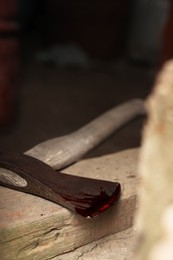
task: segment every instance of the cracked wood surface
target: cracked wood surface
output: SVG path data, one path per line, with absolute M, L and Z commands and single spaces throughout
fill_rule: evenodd
M 136 186 L 138 182 L 138 178 L 136 178 L 136 168 L 139 149 L 131 149 L 125 151 L 96 158 L 88 159 L 79 162 L 64 170 L 65 173 L 74 174 L 80 176 L 93 177 L 113 181 L 119 181 L 122 186 L 122 195 L 119 203 L 108 210 L 104 213 L 97 217 L 92 219 L 86 219 L 74 214 L 62 207 L 38 197 L 22 193 L 2 187 L 0 187 L 0 251 L 2 260 L 9 259 L 50 259 L 56 256 L 64 254 L 77 248 L 104 237 L 124 230 L 132 226 L 134 213 L 136 205 Z
M 109 260 L 134 260 L 134 256 L 135 238 L 135 231 L 133 227 L 126 230 L 103 238 L 81 247 L 71 252 L 52 258 L 52 260 L 96 260 L 100 259 Z

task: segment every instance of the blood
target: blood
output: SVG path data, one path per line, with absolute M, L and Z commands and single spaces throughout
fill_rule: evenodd
M 99 215 L 110 207 L 111 205 L 119 200 L 121 192 L 121 187 L 119 183 L 115 183 L 115 187 L 114 191 L 110 190 L 104 191 L 101 187 L 100 190 L 100 194 L 97 195 L 92 197 L 93 198 L 88 198 L 88 196 L 81 198 L 80 202 L 84 202 L 79 204 L 81 205 L 75 208 L 76 212 L 84 217 L 88 217 L 92 218 L 98 215 Z M 90 205 L 92 206 L 86 207 L 87 200 L 88 201 L 88 205 Z M 91 202 L 92 199 L 92 204 Z

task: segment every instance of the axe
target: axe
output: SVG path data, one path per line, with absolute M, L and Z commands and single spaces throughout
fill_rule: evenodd
M 10 155 L 0 155 L 0 185 L 23 192 L 32 194 L 46 199 L 56 203 L 64 207 L 85 217 L 93 217 L 98 215 L 107 209 L 120 198 L 121 191 L 121 187 L 120 183 L 82 177 L 66 174 L 58 171 L 77 161 L 121 127 L 126 124 L 131 120 L 140 115 L 144 115 L 145 111 L 144 102 L 139 99 L 134 99 L 118 106 L 106 112 L 80 129 L 68 135 L 51 139 L 39 144 L 22 154 Z

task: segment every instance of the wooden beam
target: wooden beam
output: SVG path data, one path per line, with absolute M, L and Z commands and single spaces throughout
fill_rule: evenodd
M 119 203 L 102 214 L 98 217 L 91 219 L 86 219 L 72 213 L 66 209 L 58 205 L 32 195 L 22 193 L 2 187 L 0 187 L 0 250 L 2 259 L 36 259 L 40 260 L 52 258 L 70 251 L 111 234 L 122 231 L 132 226 L 133 222 L 133 218 L 136 206 L 136 188 L 138 181 L 136 174 L 136 168 L 138 157 L 138 148 L 129 150 L 97 158 L 89 159 L 81 161 L 66 169 L 64 172 L 76 175 L 121 182 L 122 188 L 122 195 Z

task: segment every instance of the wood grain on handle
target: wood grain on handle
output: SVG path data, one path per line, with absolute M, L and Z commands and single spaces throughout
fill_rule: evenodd
M 69 165 L 78 160 L 103 141 L 110 136 L 114 132 L 134 118 L 140 115 L 145 115 L 145 109 L 143 100 L 137 99 L 133 99 L 114 108 L 106 112 L 97 118 L 78 130 L 68 135 L 51 139 L 39 144 L 24 153 L 41 160 L 57 170 L 61 169 Z

